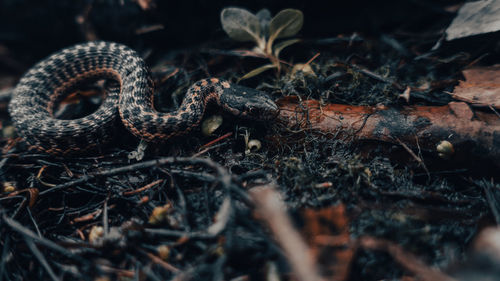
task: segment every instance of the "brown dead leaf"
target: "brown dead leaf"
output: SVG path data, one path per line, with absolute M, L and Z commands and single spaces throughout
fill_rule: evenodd
M 344 280 L 348 277 L 350 266 L 354 253 L 354 248 L 349 245 L 350 240 L 348 228 L 348 219 L 345 214 L 345 207 L 343 204 L 318 210 L 310 209 L 306 209 L 303 214 L 305 223 L 302 231 L 311 249 L 312 254 L 315 258 L 320 268 L 322 276 L 326 277 L 330 280 Z
M 464 70 L 463 73 L 466 81 L 460 81 L 459 85 L 454 90 L 452 97 L 470 104 L 476 106 L 486 107 L 491 106 L 497 109 L 500 109 L 500 65 L 493 65 L 495 66 L 483 67 L 476 67 Z
M 255 217 L 265 222 L 270 229 L 290 264 L 295 276 L 294 280 L 299 280 L 318 281 L 323 280 L 318 274 L 314 258 L 309 247 L 295 228 L 292 223 L 291 218 L 287 215 L 285 204 L 281 198 L 281 194 L 277 191 L 274 182 L 269 184 L 255 187 L 250 190 L 250 195 L 255 204 Z
M 448 41 L 480 34 L 495 32 L 500 30 L 500 2 L 496 0 L 483 0 L 479 1 L 467 1 L 459 10 L 457 15 L 446 31 L 446 40 Z

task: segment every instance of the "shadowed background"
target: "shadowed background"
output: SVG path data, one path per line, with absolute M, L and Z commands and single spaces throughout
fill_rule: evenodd
M 415 1 L 411 0 L 369 1 L 358 0 L 354 1 L 208 1 L 195 0 L 191 1 L 156 1 L 151 9 L 145 11 L 136 1 L 122 0 L 69 1 L 49 0 L 2 0 L 0 4 L 0 44 L 15 52 L 16 59 L 24 64 L 30 65 L 52 52 L 77 42 L 86 41 L 85 28 L 93 30 L 98 39 L 115 41 L 127 44 L 135 48 L 140 48 L 144 46 L 165 49 L 191 47 L 199 43 L 227 37 L 221 27 L 219 16 L 222 9 L 229 6 L 243 7 L 255 13 L 262 8 L 268 8 L 273 15 L 285 8 L 298 8 L 305 14 L 304 26 L 300 34 L 302 38 L 333 37 L 342 34 L 348 36 L 353 32 L 359 32 L 365 35 L 376 35 L 385 32 L 392 32 L 395 28 L 407 31 L 429 30 L 429 26 L 452 20 L 454 14 L 446 12 L 442 9 L 459 1 Z M 138 30 L 162 24 L 162 29 L 139 34 Z

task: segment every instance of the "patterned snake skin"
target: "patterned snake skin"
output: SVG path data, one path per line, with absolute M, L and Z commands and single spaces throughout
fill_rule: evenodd
M 62 50 L 50 56 L 37 64 L 24 75 L 15 89 L 9 107 L 9 111 L 17 131 L 32 148 L 52 154 L 65 154 L 91 149 L 111 139 L 118 115 L 126 128 L 136 136 L 148 142 L 160 142 L 175 136 L 183 135 L 199 124 L 208 103 L 215 103 L 224 110 L 236 116 L 258 120 L 271 120 L 278 114 L 278 107 L 265 93 L 214 78 L 201 80 L 190 87 L 179 109 L 174 112 L 165 113 L 156 111 L 153 106 L 153 83 L 144 61 L 135 51 L 121 44 L 100 41 L 76 45 Z M 107 89 L 107 96 L 96 112 L 82 118 L 67 120 L 53 118 L 53 112 L 57 104 L 67 95 L 76 89 L 81 83 L 106 78 L 115 81 Z

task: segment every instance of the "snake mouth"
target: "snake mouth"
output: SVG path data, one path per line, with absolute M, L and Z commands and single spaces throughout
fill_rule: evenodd
M 231 87 L 224 90 L 220 97 L 221 104 L 230 112 L 234 115 L 239 116 L 246 119 L 267 121 L 275 119 L 279 113 L 279 108 L 267 93 L 254 89 L 239 85 L 232 85 Z
M 280 111 L 279 108 L 273 100 L 268 99 L 265 101 L 265 105 L 263 108 L 260 116 L 258 116 L 259 119 L 268 120 L 272 120 L 276 118 L 279 114 Z

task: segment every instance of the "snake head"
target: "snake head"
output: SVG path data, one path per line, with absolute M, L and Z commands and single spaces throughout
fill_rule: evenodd
M 275 119 L 279 112 L 279 108 L 267 94 L 261 91 L 254 89 L 234 84 L 230 87 L 224 89 L 220 97 L 221 106 L 227 111 L 236 116 L 253 120 L 262 120 L 262 121 Z

